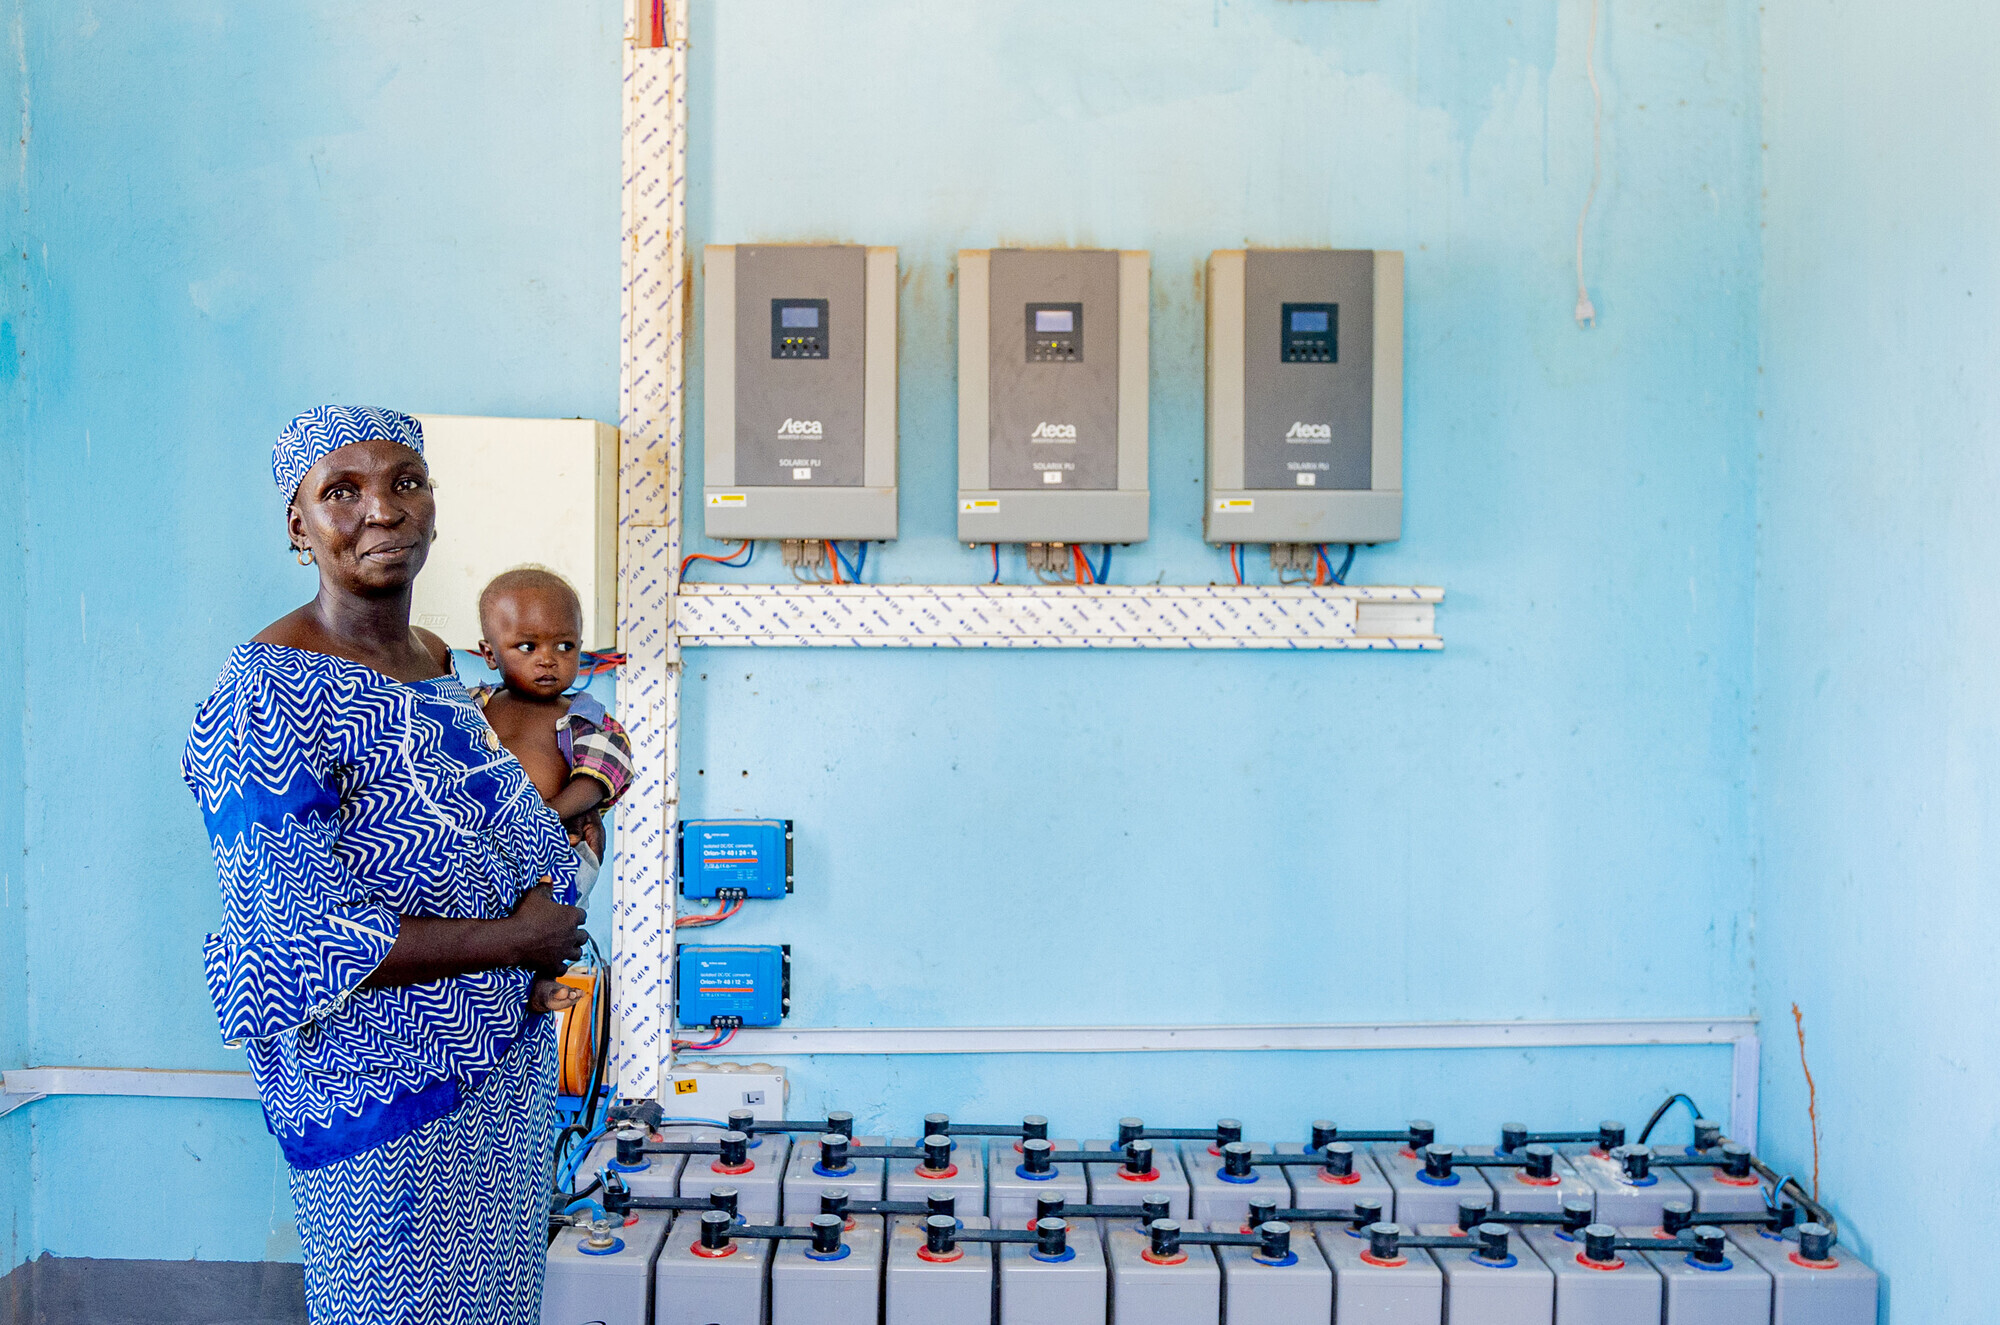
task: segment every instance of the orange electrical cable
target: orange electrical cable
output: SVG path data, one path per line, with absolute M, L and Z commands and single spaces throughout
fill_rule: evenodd
M 833 542 L 829 540 L 822 540 L 832 572 L 832 583 L 836 585 L 842 584 L 839 556 Z
M 735 551 L 721 556 L 711 554 L 697 553 L 685 555 L 681 562 L 679 574 L 684 577 L 689 565 L 697 561 L 708 561 L 723 564 L 728 563 L 751 548 L 751 540 L 743 540 Z

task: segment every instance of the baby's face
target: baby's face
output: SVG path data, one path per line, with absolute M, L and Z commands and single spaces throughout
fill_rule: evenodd
M 480 648 L 489 666 L 498 668 L 507 689 L 524 696 L 550 699 L 560 695 L 575 682 L 580 658 L 580 624 L 574 604 L 563 594 L 547 590 L 525 589 L 502 594 L 490 603 L 485 620 L 486 634 Z

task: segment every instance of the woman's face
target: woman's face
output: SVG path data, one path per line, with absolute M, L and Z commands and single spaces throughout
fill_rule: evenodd
M 349 592 L 365 596 L 400 590 L 410 584 L 423 566 L 434 534 L 435 503 L 422 457 L 408 447 L 386 439 L 370 439 L 337 448 L 320 459 L 304 476 L 287 518 L 294 546 L 310 548 L 324 580 Z

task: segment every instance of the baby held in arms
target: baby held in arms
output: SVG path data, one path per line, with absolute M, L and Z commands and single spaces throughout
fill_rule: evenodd
M 580 857 L 577 906 L 585 905 L 604 853 L 601 810 L 615 801 L 630 783 L 633 768 L 631 746 L 625 730 L 587 693 L 566 694 L 575 683 L 581 658 L 582 608 L 576 592 L 562 576 L 535 566 L 506 571 L 487 584 L 479 599 L 482 657 L 501 677 L 500 686 L 476 686 L 472 692 L 502 745 L 518 758 L 541 797 L 561 818 Z M 530 1002 L 535 1011 L 550 1011 L 574 1003 L 577 991 L 538 978 Z

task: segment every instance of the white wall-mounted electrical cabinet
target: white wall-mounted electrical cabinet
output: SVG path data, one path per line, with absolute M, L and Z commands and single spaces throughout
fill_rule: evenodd
M 704 533 L 714 539 L 893 540 L 897 535 L 897 249 L 840 245 L 710 245 L 704 249 Z
M 1145 540 L 1148 532 L 1148 473 L 1149 254 L 1142 251 L 996 249 L 959 252 L 959 540 L 968 543 L 1131 543 Z
M 583 647 L 599 651 L 616 648 L 616 619 L 618 429 L 589 419 L 532 419 L 418 415 L 425 437 L 425 459 L 436 488 L 437 539 L 414 586 L 412 620 L 458 649 L 473 650 L 481 637 L 476 601 L 485 584 L 502 571 L 526 564 L 541 565 L 567 578 L 577 591 L 583 610 Z
M 1376 543 L 1399 539 L 1402 513 L 1403 253 L 1365 250 L 1235 250 L 1213 252 L 1208 265 L 1206 541 L 1213 543 Z

